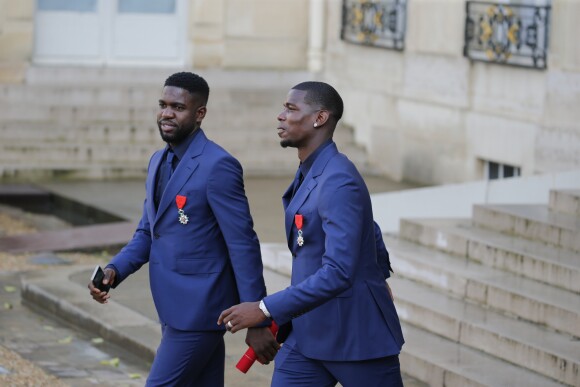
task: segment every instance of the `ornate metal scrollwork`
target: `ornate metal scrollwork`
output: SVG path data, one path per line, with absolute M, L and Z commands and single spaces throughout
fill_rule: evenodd
M 405 38 L 406 0 L 375 1 L 369 0 L 343 0 L 343 12 L 341 36 L 342 40 L 353 43 L 390 49 L 400 50 L 404 49 Z
M 473 60 L 490 62 L 541 69 L 546 69 L 550 6 L 539 6 L 516 4 L 512 5 L 475 1 L 467 1 L 466 6 L 465 40 L 464 55 Z

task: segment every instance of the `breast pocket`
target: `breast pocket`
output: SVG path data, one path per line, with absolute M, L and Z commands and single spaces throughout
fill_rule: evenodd
M 183 208 L 185 210 L 193 210 L 197 208 L 205 203 L 205 199 L 202 198 L 202 192 L 199 190 L 188 190 L 179 193 L 179 195 L 185 197 L 185 204 Z

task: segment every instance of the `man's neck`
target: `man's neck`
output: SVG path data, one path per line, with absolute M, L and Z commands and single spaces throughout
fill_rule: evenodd
M 173 149 L 177 146 L 178 146 L 184 142 L 186 142 L 195 135 L 198 131 L 200 127 L 198 126 L 185 138 L 180 141 L 181 142 L 175 143 L 171 143 L 169 142 L 167 143 L 171 149 Z
M 298 157 L 301 163 L 303 162 L 314 152 L 323 144 L 327 142 L 330 139 L 332 139 L 332 136 L 325 136 L 325 137 L 311 141 L 311 142 L 303 147 L 296 148 L 298 149 Z

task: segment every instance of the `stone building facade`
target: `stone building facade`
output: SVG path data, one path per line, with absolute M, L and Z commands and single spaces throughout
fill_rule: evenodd
M 65 51 L 52 51 L 59 36 L 49 34 L 51 23 L 59 23 L 59 19 L 45 19 L 51 2 L 27 0 L 16 1 L 0 0 L 0 83 L 26 84 L 28 71 L 35 66 L 163 66 L 203 69 L 297 72 L 332 83 L 344 97 L 346 106 L 344 124 L 353 128 L 355 141 L 365 148 L 371 164 L 382 173 L 392 178 L 430 184 L 452 183 L 486 178 L 491 167 L 526 175 L 580 168 L 580 45 L 577 39 L 580 34 L 580 2 L 572 0 L 504 0 L 497 3 L 515 9 L 518 5 L 549 6 L 547 53 L 545 68 L 518 67 L 468 59 L 464 54 L 467 0 L 390 0 L 383 3 L 398 3 L 405 10 L 398 15 L 404 23 L 404 45 L 397 51 L 341 39 L 346 1 L 340 0 L 176 0 L 166 2 L 175 11 L 170 21 L 158 19 L 150 11 L 134 17 L 120 14 L 123 1 L 85 0 L 97 8 L 96 20 L 108 20 L 89 33 L 101 45 L 82 58 Z M 153 54 L 145 55 L 134 42 L 147 35 Z M 132 57 L 124 57 L 123 47 L 136 48 Z M 165 55 L 154 47 L 174 48 Z M 152 32 L 158 21 L 163 28 Z M 127 1 L 126 7 L 135 6 L 135 2 Z M 356 0 L 360 4 L 374 1 Z

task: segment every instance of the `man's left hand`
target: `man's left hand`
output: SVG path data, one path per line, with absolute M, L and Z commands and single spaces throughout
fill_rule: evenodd
M 217 323 L 218 325 L 225 324 L 227 329 L 232 333 L 235 333 L 243 329 L 255 326 L 268 319 L 259 307 L 259 302 L 245 302 L 231 307 L 223 311 L 220 315 Z
M 267 364 L 274 359 L 280 347 L 274 336 L 268 327 L 257 327 L 248 329 L 245 342 L 249 346 L 253 348 L 258 360 L 263 364 Z

